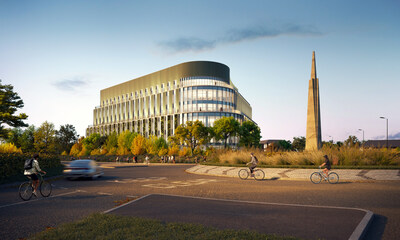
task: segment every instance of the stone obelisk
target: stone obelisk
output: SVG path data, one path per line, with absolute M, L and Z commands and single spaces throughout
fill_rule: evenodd
M 312 59 L 311 78 L 309 81 L 308 100 L 307 120 L 306 139 L 306 145 L 305 150 L 316 150 L 320 149 L 322 145 L 321 138 L 321 125 L 320 110 L 319 87 L 319 79 L 317 78 L 316 67 L 315 55 L 315 51 L 313 51 Z

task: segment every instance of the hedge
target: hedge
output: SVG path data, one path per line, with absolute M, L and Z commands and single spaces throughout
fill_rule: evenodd
M 9 182 L 26 180 L 26 177 L 23 175 L 24 171 L 24 164 L 25 160 L 30 158 L 33 156 L 26 154 L 5 154 L 1 153 L 0 156 L 0 184 Z M 60 158 L 56 155 L 49 155 L 41 154 L 39 158 L 39 164 L 41 169 L 47 172 L 47 177 L 51 176 L 60 175 L 62 172 L 63 166 L 60 161 Z

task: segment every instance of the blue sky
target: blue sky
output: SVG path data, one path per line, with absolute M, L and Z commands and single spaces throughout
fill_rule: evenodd
M 93 107 L 100 105 L 100 90 L 183 62 L 202 60 L 221 62 L 230 67 L 232 80 L 253 108 L 253 119 L 260 125 L 263 139 L 291 139 L 298 136 L 305 136 L 306 123 L 308 82 L 310 78 L 312 51 L 316 51 L 317 73 L 320 83 L 322 134 L 323 140 L 344 141 L 350 134 L 362 139 L 362 128 L 366 139 L 386 139 L 386 122 L 378 117 L 383 116 L 389 119 L 389 137 L 400 139 L 400 112 L 399 108 L 400 70 L 400 2 L 396 0 L 364 1 L 281 1 L 254 0 L 238 1 L 232 0 L 172 1 L 118 1 L 56 1 L 30 1 L 0 0 L 0 78 L 4 84 L 12 84 L 25 103 L 25 107 L 21 110 L 29 115 L 28 123 L 38 126 L 46 120 L 56 125 L 73 124 L 80 135 L 84 135 L 86 127 L 93 122 Z

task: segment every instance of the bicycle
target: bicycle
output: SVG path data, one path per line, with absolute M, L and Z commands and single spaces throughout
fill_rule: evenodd
M 263 180 L 265 176 L 265 174 L 263 170 L 261 169 L 254 169 L 253 172 L 253 176 L 255 179 L 256 180 Z M 247 168 L 239 170 L 238 174 L 240 179 L 245 180 L 250 176 L 250 170 Z
M 33 182 L 31 178 L 30 180 L 21 184 L 19 188 L 19 196 L 20 196 L 22 200 L 26 201 L 30 200 L 33 194 L 34 187 L 33 186 Z M 43 197 L 49 197 L 52 191 L 52 187 L 51 184 L 43 179 L 43 175 L 39 173 L 38 176 L 40 176 L 39 179 L 39 187 L 38 187 L 40 192 Z
M 310 180 L 315 184 L 319 184 L 322 180 L 323 178 L 326 182 L 327 181 L 332 184 L 335 184 L 339 182 L 339 176 L 338 174 L 334 172 L 330 172 L 328 175 L 328 177 L 327 178 L 325 174 L 321 169 L 321 167 L 319 167 L 319 171 L 317 172 L 312 173 L 310 176 Z

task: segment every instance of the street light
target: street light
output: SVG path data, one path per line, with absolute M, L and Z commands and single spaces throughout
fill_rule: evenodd
M 384 117 L 379 117 L 382 119 L 386 119 L 386 146 L 388 150 L 388 118 Z
M 358 129 L 358 130 L 363 132 L 363 144 L 364 142 L 364 130 L 362 129 Z

